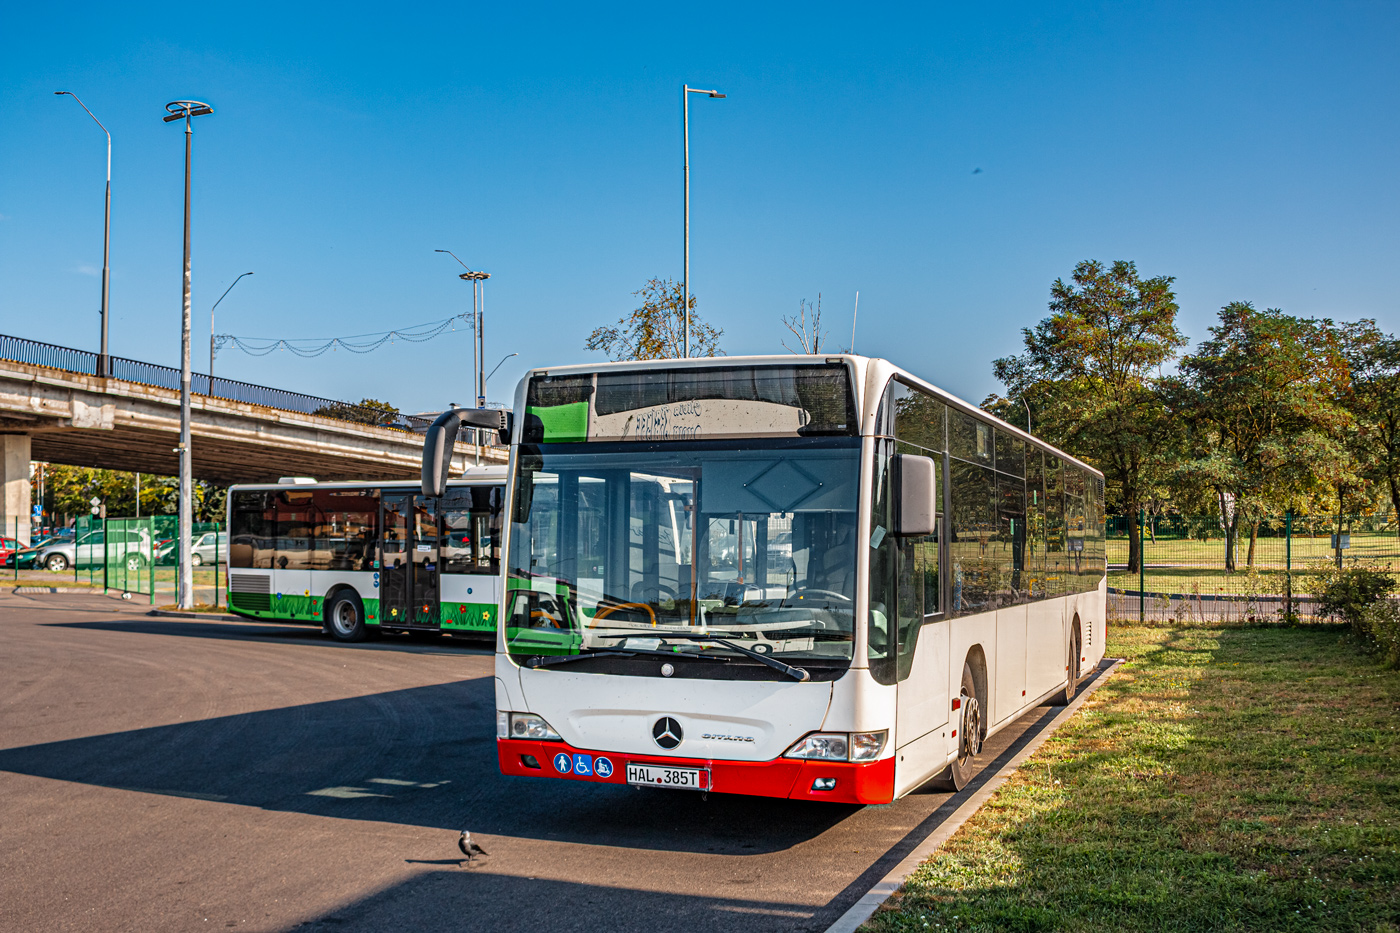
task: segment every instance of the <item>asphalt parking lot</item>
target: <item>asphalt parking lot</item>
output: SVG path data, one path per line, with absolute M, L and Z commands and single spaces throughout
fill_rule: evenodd
M 596 933 L 823 930 L 953 811 L 948 794 L 916 793 L 888 807 L 847 807 L 500 776 L 496 762 L 489 648 L 442 639 L 441 645 L 392 640 L 345 646 L 304 627 L 147 617 L 142 607 L 100 596 L 0 593 L 0 802 L 0 873 L 4 874 L 0 930 L 540 930 Z M 1041 707 L 988 743 L 982 765 L 1004 761 L 1054 714 Z M 455 841 L 466 827 L 489 855 L 464 866 Z

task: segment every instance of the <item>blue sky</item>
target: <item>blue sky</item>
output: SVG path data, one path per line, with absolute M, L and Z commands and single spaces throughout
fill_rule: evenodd
M 114 134 L 111 352 L 170 365 L 178 363 L 183 145 L 179 125 L 160 122 L 165 102 L 189 96 L 216 108 L 195 127 L 194 285 L 196 369 L 207 359 L 209 307 L 240 272 L 254 270 L 220 306 L 217 331 L 256 337 L 333 337 L 437 320 L 466 309 L 470 294 L 442 247 L 494 275 L 487 288 L 487 364 L 516 351 L 489 388 L 504 399 L 525 366 L 583 362 L 586 333 L 632 308 L 632 293 L 652 276 L 681 277 L 681 82 L 720 88 L 727 100 L 692 99 L 692 284 L 704 317 L 723 328 L 728 353 L 781 352 L 782 316 L 821 294 L 832 345 L 848 343 L 853 294 L 861 293 L 857 351 L 891 359 L 976 402 L 996 387 L 989 361 L 1020 349 L 1020 330 L 1045 316 L 1050 283 L 1085 258 L 1134 260 L 1144 275 L 1176 275 L 1183 329 L 1198 342 L 1221 305 L 1237 299 L 1306 316 L 1373 317 L 1394 333 L 1400 321 L 1400 4 L 1345 3 L 822 6 L 250 5 L 8 7 L 0 20 L 0 333 L 96 349 L 105 143 L 99 130 L 59 88 L 75 91 Z M 368 356 L 333 353 L 314 360 L 221 353 L 218 375 L 338 398 L 379 397 L 412 411 L 470 402 L 471 339 L 462 330 L 422 345 L 395 344 Z

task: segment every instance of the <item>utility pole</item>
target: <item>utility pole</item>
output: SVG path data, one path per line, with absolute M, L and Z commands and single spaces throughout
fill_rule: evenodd
M 109 287 L 110 275 L 109 264 L 110 242 L 111 170 L 111 136 L 105 127 L 76 95 L 68 91 L 55 91 L 56 95 L 72 96 L 102 130 L 107 138 L 107 171 L 104 216 L 104 236 L 101 305 L 100 347 L 96 375 L 103 377 L 110 376 L 110 364 L 108 348 L 109 305 Z
M 181 352 L 181 428 L 179 452 L 177 605 L 183 609 L 193 608 L 193 582 L 191 545 L 192 525 L 191 399 L 191 226 L 191 185 L 192 117 L 212 113 L 212 107 L 199 101 L 175 101 L 166 105 L 167 114 L 162 121 L 169 122 L 183 119 L 185 123 L 184 228 Z

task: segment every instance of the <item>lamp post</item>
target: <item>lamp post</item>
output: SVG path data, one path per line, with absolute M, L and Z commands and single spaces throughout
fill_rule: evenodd
M 688 286 L 689 274 L 689 162 L 688 101 L 690 93 L 705 94 L 709 97 L 722 99 L 726 96 L 714 90 L 693 89 L 683 83 L 683 123 L 684 149 L 683 164 L 684 186 L 684 251 L 683 274 L 683 358 L 690 358 L 690 315 Z
M 242 278 L 254 274 L 252 271 L 240 274 L 211 308 L 209 377 L 209 393 L 213 393 L 213 373 L 216 348 L 214 326 L 214 313 L 218 305 Z
M 102 276 L 100 347 L 96 375 L 104 377 L 109 375 L 108 333 L 109 319 L 109 267 L 110 223 L 111 135 L 76 95 L 67 91 L 56 91 L 56 95 L 72 96 L 102 130 L 107 138 L 107 173 L 104 216 L 104 252 Z
M 483 394 L 484 396 L 485 385 L 505 361 L 513 357 L 519 356 L 517 352 L 513 352 L 502 358 L 485 378 L 483 381 Z
M 444 253 L 452 257 L 467 271 L 459 275 L 460 279 L 471 282 L 473 286 L 473 342 L 474 370 L 478 408 L 485 407 L 484 348 L 483 326 L 484 310 L 484 281 L 491 277 L 489 273 L 472 270 L 449 250 L 436 248 L 435 252 Z
M 190 234 L 192 117 L 213 113 L 212 107 L 202 102 L 185 100 L 166 104 L 167 115 L 162 120 L 167 123 L 183 119 L 185 124 L 184 228 L 181 353 L 181 430 L 179 447 L 178 530 L 177 552 L 178 556 L 177 593 L 179 609 L 193 608 L 193 586 L 191 556 L 192 512 L 192 480 L 190 408 L 191 378 L 191 238 Z

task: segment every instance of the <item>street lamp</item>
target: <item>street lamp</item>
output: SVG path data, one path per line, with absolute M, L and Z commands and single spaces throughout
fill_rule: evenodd
M 111 135 L 78 97 L 70 91 L 58 91 L 54 94 L 72 96 L 102 130 L 107 137 L 107 174 L 104 217 L 104 253 L 102 277 L 100 350 L 96 376 L 105 377 L 109 375 L 108 335 L 109 315 L 109 257 L 110 235 L 110 190 L 111 168 Z
M 683 276 L 683 358 L 690 358 L 690 315 L 688 285 L 689 275 L 689 164 L 688 101 L 690 93 L 705 94 L 711 98 L 723 99 L 727 96 L 714 90 L 693 89 L 683 83 L 684 187 L 684 253 Z
M 209 380 L 209 392 L 213 395 L 213 371 L 216 348 L 214 326 L 214 312 L 219 304 L 243 277 L 254 274 L 252 271 L 240 274 L 211 308 L 210 345 Z
M 473 349 L 477 402 L 477 408 L 485 408 L 484 347 L 483 327 L 484 321 L 484 281 L 490 278 L 490 273 L 472 270 L 453 253 L 449 250 L 435 248 L 435 252 L 448 254 L 468 271 L 459 275 L 460 279 L 471 282 L 473 286 Z
M 191 559 L 192 505 L 191 418 L 190 409 L 191 375 L 190 347 L 191 339 L 191 240 L 190 236 L 192 117 L 213 113 L 212 107 L 202 102 L 185 100 L 167 103 L 164 123 L 183 119 L 185 123 L 185 158 L 182 343 L 181 354 L 181 430 L 179 447 L 178 530 L 177 552 L 178 556 L 177 591 L 179 609 L 193 608 L 193 584 Z
M 494 374 L 506 360 L 519 355 L 513 352 L 502 358 L 485 378 L 483 381 L 483 395 L 485 385 Z

